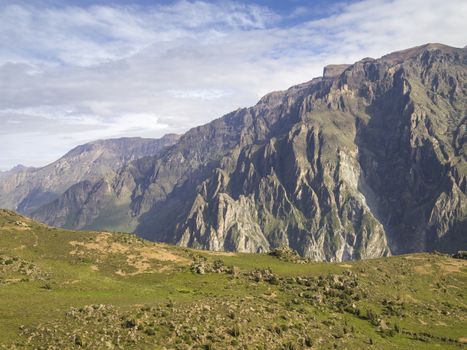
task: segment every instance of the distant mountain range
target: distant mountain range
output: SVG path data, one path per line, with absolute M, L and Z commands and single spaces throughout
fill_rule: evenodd
M 100 141 L 76 148 L 55 163 L 41 169 L 19 168 L 0 175 L 0 206 L 16 210 L 48 224 L 77 229 L 99 229 L 135 232 L 144 238 L 196 248 L 248 252 L 263 252 L 282 245 L 290 246 L 305 257 L 330 261 L 369 258 L 419 251 L 467 249 L 467 206 L 466 193 L 467 171 L 467 50 L 436 44 L 428 44 L 384 56 L 379 59 L 366 58 L 351 65 L 334 65 L 325 67 L 323 76 L 281 92 L 273 92 L 262 98 L 254 107 L 239 109 L 207 124 L 193 129 L 180 137 L 171 135 L 158 140 L 128 139 Z
M 118 170 L 127 163 L 145 156 L 152 156 L 167 146 L 173 145 L 180 136 L 171 134 L 159 139 L 127 138 L 113 139 L 97 141 L 76 147 L 58 160 L 42 168 L 27 167 L 20 165 L 6 172 L 0 173 L 0 206 L 13 209 L 25 214 L 30 214 L 35 210 L 59 197 L 72 185 L 84 181 L 94 182 L 114 176 Z

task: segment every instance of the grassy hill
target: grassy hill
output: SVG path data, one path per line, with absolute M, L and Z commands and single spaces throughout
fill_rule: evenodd
M 97 232 L 80 232 L 51 228 L 5 210 L 0 210 L 0 348 L 76 349 L 80 348 L 101 349 L 238 349 L 459 349 L 467 347 L 467 261 L 436 254 L 418 254 L 340 264 L 304 262 L 287 250 L 277 251 L 277 255 L 217 253 L 187 249 L 149 242 L 128 234 Z

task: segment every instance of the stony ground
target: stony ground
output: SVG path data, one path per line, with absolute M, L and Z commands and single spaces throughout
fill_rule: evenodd
M 0 211 L 0 348 L 11 349 L 287 349 L 467 349 L 467 260 L 437 254 L 418 254 L 341 264 L 315 263 L 301 259 L 289 249 L 279 249 L 268 255 L 259 255 L 203 252 L 147 242 L 131 235 L 114 233 L 65 231 L 49 228 L 7 211 Z

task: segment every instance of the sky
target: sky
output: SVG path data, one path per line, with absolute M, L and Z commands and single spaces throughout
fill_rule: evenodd
M 42 166 L 55 160 L 77 145 L 97 139 L 130 136 L 159 137 L 167 133 L 183 133 L 191 128 L 208 122 L 238 108 L 254 105 L 260 97 L 271 91 L 282 90 L 321 75 L 324 65 L 335 63 L 352 63 L 365 57 L 377 58 L 390 52 L 431 42 L 438 42 L 457 47 L 467 46 L 467 0 L 380 0 L 338 1 L 308 0 L 206 1 L 170 0 L 156 1 L 32 0 L 22 1 L 0 0 L 0 171 L 17 165 Z

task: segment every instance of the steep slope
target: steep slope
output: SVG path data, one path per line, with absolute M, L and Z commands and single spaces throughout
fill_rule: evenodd
M 283 245 L 293 247 L 303 256 L 315 259 L 336 261 L 384 256 L 388 254 L 438 249 L 448 251 L 467 247 L 466 234 L 466 177 L 467 51 L 438 44 L 430 44 L 385 56 L 378 60 L 365 59 L 352 65 L 334 65 L 325 69 L 324 77 L 266 96 L 254 107 L 238 110 L 208 124 L 189 131 L 172 147 L 154 157 L 135 161 L 122 168 L 113 179 L 88 188 L 82 196 L 82 205 L 71 216 L 56 215 L 59 206 L 43 208 L 34 214 L 36 218 L 51 224 L 67 224 L 69 228 L 97 227 L 114 228 L 107 218 L 118 202 L 118 229 L 123 221 L 130 223 L 127 228 L 148 239 L 204 249 L 261 252 Z
M 16 167 L 10 171 L 3 174 L 0 178 L 0 207 L 15 209 L 23 213 L 29 214 L 39 207 L 55 199 L 72 185 L 85 180 L 93 182 L 97 181 L 104 177 L 111 177 L 115 171 L 130 161 L 146 156 L 152 156 L 165 147 L 173 144 L 178 139 L 178 135 L 167 135 L 160 139 L 125 138 L 96 141 L 76 147 L 58 160 L 42 168 L 27 168 L 22 166 Z

